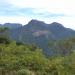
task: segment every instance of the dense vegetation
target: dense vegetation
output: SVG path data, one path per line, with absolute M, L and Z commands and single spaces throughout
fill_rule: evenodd
M 14 42 L 16 41 L 11 41 L 7 39 L 4 39 L 4 37 L 2 41 L 2 38 L 0 38 L 0 75 L 75 75 L 75 53 L 74 51 L 68 55 L 60 56 L 61 55 L 54 57 L 56 56 L 50 57 L 45 57 L 47 56 L 43 55 L 42 50 L 38 48 L 34 45 L 30 45 L 19 43 Z M 64 47 L 65 49 L 65 44 Z
M 70 37 L 72 38 L 68 38 L 60 40 L 53 40 L 48 43 L 49 44 L 49 48 L 52 50 L 54 50 L 55 54 L 55 55 L 66 56 L 64 55 L 68 55 L 72 53 L 73 53 L 73 52 L 75 48 L 75 37 Z

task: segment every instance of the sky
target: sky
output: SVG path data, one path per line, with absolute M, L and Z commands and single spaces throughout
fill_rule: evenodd
M 42 21 L 43 21 L 49 24 L 49 23 L 56 22 L 63 24 L 65 27 L 74 29 L 75 31 L 75 0 L 0 0 L 0 22 L 1 24 L 10 22 L 11 23 L 20 23 L 24 25 L 28 23 L 30 20 L 35 19 Z

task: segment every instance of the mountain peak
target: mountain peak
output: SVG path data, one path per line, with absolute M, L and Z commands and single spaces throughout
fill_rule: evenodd
M 42 25 L 45 24 L 43 21 L 40 21 L 33 19 L 27 24 L 33 25 L 42 24 Z
M 50 24 L 49 23 L 50 27 L 55 28 L 53 27 L 58 28 L 65 28 L 63 25 L 57 22 L 54 22 Z
M 58 25 L 59 26 L 63 26 L 63 25 L 57 22 L 54 22 L 49 25 L 54 25 L 54 26 Z
M 51 24 L 60 24 L 58 22 L 54 22 Z

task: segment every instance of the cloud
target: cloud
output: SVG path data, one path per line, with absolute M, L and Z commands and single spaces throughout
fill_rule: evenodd
M 23 8 L 42 8 L 50 12 L 63 13 L 67 14 L 65 13 L 70 14 L 72 14 L 70 13 L 75 14 L 75 10 L 74 12 L 75 8 L 74 10 L 75 4 L 75 0 L 8 0 L 10 4 L 16 7 Z M 72 13 L 72 11 L 73 11 L 73 12 Z
M 54 12 L 62 12 L 66 13 L 66 12 L 70 13 L 71 12 L 75 10 L 74 8 L 75 6 L 75 0 L 2 0 L 1 2 L 0 0 L 0 4 L 3 4 L 1 5 L 5 4 L 4 5 L 7 4 L 11 5 L 15 7 L 22 8 L 42 8 L 51 12 L 51 11 Z M 68 12 L 69 10 L 70 12 Z M 66 9 L 67 9 L 67 10 L 66 11 Z
M 39 9 L 41 13 L 41 9 L 43 11 L 47 11 L 47 12 L 60 14 L 61 13 L 65 14 L 69 16 L 69 15 L 72 16 L 70 15 L 75 15 L 75 8 L 74 10 L 75 4 L 75 0 L 1 0 L 0 2 L 0 6 L 8 9 L 8 8 L 13 10 L 13 8 L 16 9 L 14 8 L 18 9 L 29 8 L 33 8 L 37 10 L 38 13 Z

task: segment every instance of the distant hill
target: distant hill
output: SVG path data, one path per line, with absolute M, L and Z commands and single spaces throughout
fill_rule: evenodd
M 23 24 L 15 23 L 7 23 L 3 24 L 0 24 L 0 27 L 6 27 L 10 29 L 15 29 L 23 26 L 21 25 Z
M 51 50 L 49 50 L 48 46 L 48 42 L 51 40 L 58 40 L 67 38 L 71 37 L 75 37 L 75 31 L 71 29 L 67 28 L 66 29 L 63 25 L 56 22 L 50 23 L 52 24 L 47 24 L 41 21 L 35 20 L 31 20 L 28 24 L 23 26 L 20 24 L 13 24 L 7 23 L 3 25 L 10 28 L 13 30 L 10 30 L 7 32 L 11 34 L 9 35 L 11 39 L 18 41 L 16 42 L 21 42 L 30 44 L 34 44 L 43 49 L 44 51 L 44 53 L 52 55 L 51 54 L 54 52 Z

